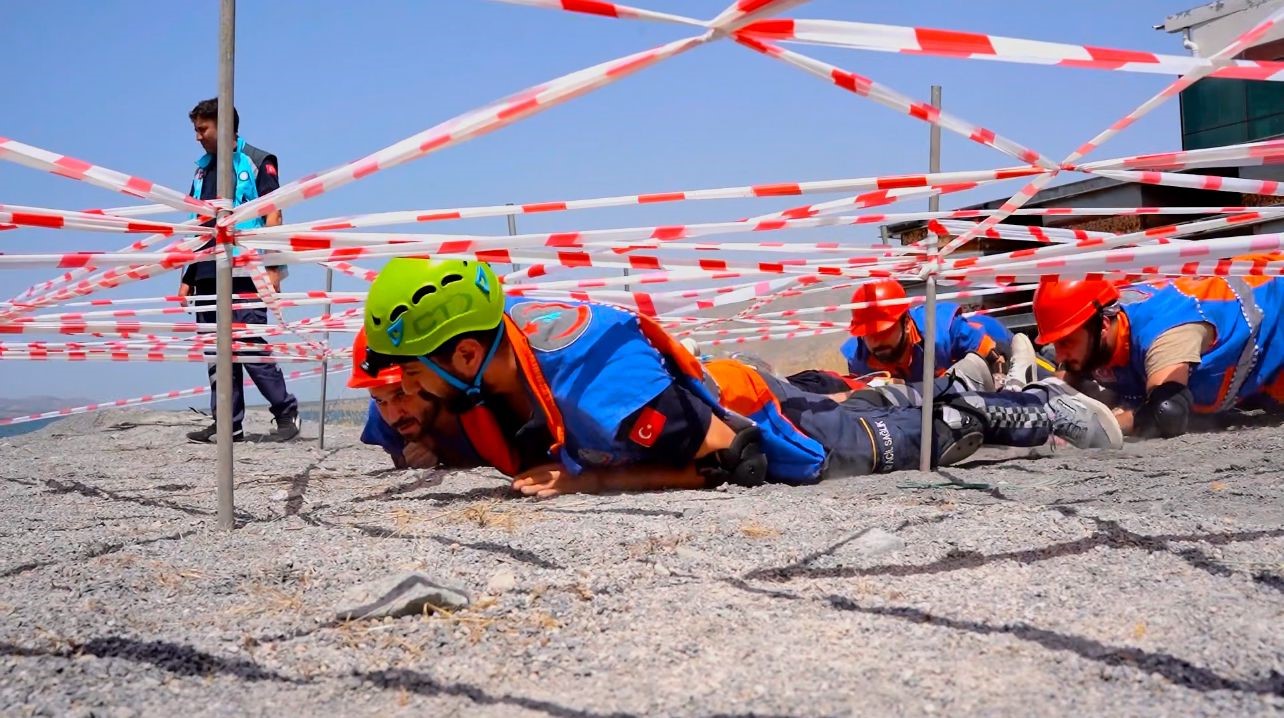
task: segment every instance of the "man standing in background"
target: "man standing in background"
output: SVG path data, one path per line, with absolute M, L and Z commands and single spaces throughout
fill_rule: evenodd
M 269 439 L 278 442 L 288 441 L 299 434 L 297 399 L 288 391 L 280 367 L 274 363 L 234 363 L 232 387 L 233 441 L 243 441 L 242 423 L 244 415 L 243 367 L 260 392 L 269 403 L 276 426 Z M 276 156 L 245 143 L 239 136 L 239 114 L 233 109 L 235 144 L 233 155 L 234 207 L 274 191 L 279 187 L 278 164 Z M 206 153 L 196 161 L 197 167 L 189 194 L 197 199 L 212 200 L 217 199 L 218 99 L 210 99 L 198 103 L 189 114 L 197 140 Z M 196 295 L 209 297 L 196 305 L 213 307 L 216 290 L 216 273 L 214 260 L 189 264 L 183 272 L 179 290 L 180 298 Z M 237 323 L 267 325 L 267 308 L 234 309 L 232 321 Z M 243 270 L 234 269 L 232 293 L 257 294 L 253 279 Z M 281 225 L 282 213 L 278 210 L 237 225 L 238 229 Z M 188 438 L 194 442 L 211 443 L 216 440 L 216 425 L 212 424 L 204 429 L 188 433 Z M 209 362 L 208 371 L 211 388 L 210 401 L 211 415 L 216 414 L 216 370 L 214 362 Z M 279 291 L 285 267 L 267 267 L 267 273 L 275 291 Z M 198 323 L 213 324 L 217 321 L 215 311 L 202 311 L 197 314 Z M 238 341 L 267 345 L 264 337 L 246 337 Z M 267 352 L 241 351 L 238 356 L 265 356 Z M 214 245 L 212 239 L 202 249 Z M 236 298 L 235 303 L 248 301 Z

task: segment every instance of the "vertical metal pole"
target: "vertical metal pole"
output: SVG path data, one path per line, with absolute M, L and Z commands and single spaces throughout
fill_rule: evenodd
M 516 220 L 514 214 L 508 214 L 507 218 L 508 236 L 514 236 L 517 234 Z M 520 269 L 520 264 L 513 264 L 513 271 Z M 514 203 L 507 203 L 507 206 L 514 206 Z
M 933 411 L 935 379 L 936 307 L 937 236 L 929 228 L 927 241 L 926 312 L 926 325 L 924 329 L 923 400 L 921 426 L 920 471 L 931 471 L 931 457 L 933 446 Z M 941 136 L 939 126 L 934 124 L 930 130 L 929 172 L 935 173 L 940 171 L 940 146 Z M 941 106 L 941 87 L 934 84 L 931 88 L 931 105 L 939 110 Z M 929 197 L 929 211 L 936 212 L 939 208 L 939 194 Z
M 940 155 L 941 133 L 939 125 L 932 124 L 930 128 L 929 165 L 929 172 L 935 173 L 940 171 Z M 931 102 L 933 107 L 938 110 L 941 108 L 941 86 L 934 84 L 931 88 Z M 929 211 L 934 212 L 939 211 L 939 194 L 929 197 Z
M 319 428 L 319 448 L 325 450 L 325 432 L 327 413 L 328 358 L 322 361 Z M 325 291 L 327 295 L 332 291 L 333 277 L 333 270 L 327 266 L 326 273 Z M 329 315 L 331 311 L 331 303 L 326 301 L 324 314 Z M 326 347 L 329 347 L 330 332 L 325 332 Z
M 232 249 L 225 231 L 220 231 L 217 236 L 222 248 L 216 268 L 217 357 L 216 362 L 216 413 L 218 526 L 223 529 L 235 529 L 234 502 L 232 399 L 232 292 L 233 276 L 231 263 Z M 235 0 L 221 0 L 219 36 L 217 190 L 219 198 L 230 198 L 234 195 L 233 155 L 236 139 L 234 124 L 234 91 Z M 219 220 L 230 211 L 224 208 L 218 212 Z

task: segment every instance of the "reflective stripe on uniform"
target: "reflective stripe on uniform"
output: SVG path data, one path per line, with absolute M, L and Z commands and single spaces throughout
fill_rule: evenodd
M 1258 306 L 1251 287 L 1242 278 L 1230 277 L 1225 279 L 1232 292 L 1236 294 L 1250 331 L 1244 347 L 1234 369 L 1234 375 L 1224 394 L 1219 410 L 1224 411 L 1231 409 L 1238 402 L 1238 394 L 1256 361 L 1259 350 L 1257 339 L 1264 315 Z

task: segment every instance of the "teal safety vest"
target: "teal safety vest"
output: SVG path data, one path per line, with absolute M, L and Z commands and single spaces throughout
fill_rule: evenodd
M 236 148 L 233 154 L 233 165 L 235 176 L 235 187 L 232 206 L 237 206 L 258 198 L 257 183 L 258 164 L 245 152 L 246 146 L 244 140 L 238 137 Z M 204 181 L 209 169 L 215 158 L 207 153 L 196 161 L 197 167 L 192 185 L 191 196 L 200 199 Z M 237 224 L 236 229 L 251 229 L 265 226 L 265 220 L 262 216 Z

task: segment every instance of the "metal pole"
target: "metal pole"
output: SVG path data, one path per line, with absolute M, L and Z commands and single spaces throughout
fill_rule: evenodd
M 218 526 L 223 529 L 235 529 L 234 502 L 232 400 L 232 292 L 233 276 L 231 263 L 232 249 L 225 229 L 216 235 L 223 249 L 216 267 L 217 356 L 216 361 L 216 413 Z M 221 0 L 219 37 L 217 185 L 218 196 L 224 199 L 232 197 L 234 192 L 233 155 L 236 139 L 234 124 L 234 91 L 235 0 Z M 222 209 L 218 213 L 219 220 L 231 210 Z
M 927 264 L 926 287 L 926 325 L 924 333 L 923 399 L 921 426 L 920 471 L 931 471 L 931 457 L 933 445 L 933 411 L 935 379 L 936 298 L 937 244 L 936 234 L 929 229 L 927 239 Z M 940 172 L 940 126 L 933 124 L 930 130 L 929 173 Z M 941 106 L 941 87 L 934 84 L 931 88 L 931 105 L 939 110 Z M 929 197 L 929 211 L 936 212 L 939 208 L 939 194 Z
M 515 214 L 509 214 L 507 216 L 508 236 L 515 236 L 517 233 Z M 520 269 L 520 264 L 513 264 L 512 266 L 514 271 Z M 507 203 L 507 206 L 514 206 L 514 203 Z
M 328 359 L 323 359 L 322 366 L 320 401 L 319 436 L 319 448 L 325 450 L 325 432 L 327 413 Z M 326 273 L 325 291 L 327 295 L 332 291 L 333 277 L 333 270 L 327 266 Z M 329 315 L 331 311 L 331 303 L 327 301 L 324 314 Z M 325 332 L 325 339 L 327 347 L 329 346 L 330 332 Z

